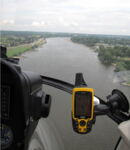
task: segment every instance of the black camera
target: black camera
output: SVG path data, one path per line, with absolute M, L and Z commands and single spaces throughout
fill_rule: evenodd
M 5 53 L 6 53 L 5 47 L 3 51 L 2 50 L 2 46 L 1 48 L 2 53 L 2 58 L 0 59 L 1 63 L 1 136 L 1 143 L 2 149 L 8 149 L 10 146 L 10 149 L 24 149 L 25 137 L 29 136 L 28 135 L 29 130 L 28 130 L 32 125 L 34 123 L 38 122 L 38 120 L 42 117 L 46 118 L 49 114 L 51 103 L 51 96 L 46 94 L 43 90 L 42 84 L 42 80 L 41 76 L 35 73 L 31 72 L 22 71 L 20 66 L 18 64 L 18 59 L 12 58 L 7 58 Z M 6 131 L 7 133 L 4 132 Z

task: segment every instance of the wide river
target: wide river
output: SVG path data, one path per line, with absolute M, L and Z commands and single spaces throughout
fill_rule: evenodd
M 87 83 L 89 87 L 95 88 L 95 94 L 100 97 L 106 100 L 106 96 L 110 94 L 112 90 L 116 88 L 122 90 L 126 96 L 130 98 L 130 87 L 121 86 L 117 77 L 113 67 L 107 67 L 101 64 L 102 63 L 98 60 L 97 53 L 91 49 L 83 45 L 72 43 L 69 38 L 48 38 L 46 44 L 38 48 L 33 51 L 27 52 L 22 55 L 20 63 L 23 69 L 36 72 L 43 75 L 52 77 L 69 82 L 74 83 L 75 77 L 75 73 L 82 72 Z M 47 120 L 54 125 L 58 135 L 62 142 L 65 150 L 96 150 L 94 149 L 101 150 L 111 150 L 115 145 L 119 136 L 117 128 L 117 124 L 112 121 L 106 116 L 97 117 L 96 123 L 93 127 L 92 132 L 86 135 L 80 135 L 74 132 L 72 128 L 71 117 L 71 95 L 59 90 L 53 88 L 48 86 L 44 86 L 44 90 L 48 93 L 52 95 L 52 106 L 50 115 Z

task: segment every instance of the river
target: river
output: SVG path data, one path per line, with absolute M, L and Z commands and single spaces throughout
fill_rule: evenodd
M 120 85 L 120 84 L 112 66 L 108 67 L 102 65 L 97 56 L 97 53 L 88 47 L 78 44 L 71 42 L 69 38 L 47 38 L 47 44 L 41 46 L 33 51 L 27 52 L 23 54 L 21 58 L 20 63 L 23 69 L 36 72 L 43 75 L 52 77 L 69 82 L 74 83 L 75 77 L 75 73 L 82 72 L 87 83 L 89 87 L 95 88 L 95 94 L 100 97 L 104 99 L 111 93 L 112 89 L 116 88 L 123 91 L 127 97 L 130 97 L 130 88 Z M 62 142 L 65 150 L 96 150 L 94 149 L 103 150 L 111 150 L 115 145 L 117 141 L 118 137 L 117 125 L 107 117 L 103 116 L 96 118 L 96 123 L 93 127 L 92 132 L 86 135 L 80 135 L 74 132 L 72 128 L 71 117 L 71 95 L 59 90 L 53 88 L 48 86 L 44 86 L 44 90 L 48 93 L 52 95 L 52 106 L 50 115 L 47 119 L 54 124 L 59 136 L 60 136 Z

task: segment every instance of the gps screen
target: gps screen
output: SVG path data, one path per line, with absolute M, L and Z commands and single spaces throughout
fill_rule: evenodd
M 89 92 L 84 91 L 86 92 L 80 91 L 78 92 L 76 92 L 75 95 L 75 117 L 82 118 L 82 117 L 87 118 L 91 117 L 91 109 L 92 105 L 91 107 L 92 103 L 92 94 L 93 93 Z

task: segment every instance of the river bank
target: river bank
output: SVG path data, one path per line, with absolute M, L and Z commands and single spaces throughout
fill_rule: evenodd
M 130 59 L 129 54 L 127 54 L 129 52 L 127 52 L 125 57 L 124 56 L 125 51 L 128 51 L 130 50 L 129 47 L 126 47 L 122 45 L 123 46 L 115 46 L 111 44 L 105 43 L 95 43 L 91 44 L 85 43 L 85 41 L 78 40 L 74 40 L 72 37 L 71 40 L 73 43 L 82 44 L 89 48 L 95 52 L 98 53 L 98 58 L 101 62 L 103 64 L 106 66 L 113 66 L 115 68 L 114 71 L 114 72 L 118 73 L 119 72 L 130 72 L 128 71 L 129 69 Z M 125 80 L 124 78 L 123 80 L 119 78 L 120 81 L 119 82 L 121 85 L 130 87 L 130 73 L 128 73 L 124 75 Z
M 119 71 L 121 72 L 117 72 L 116 75 L 119 80 L 120 84 L 124 86 L 130 87 L 130 71 Z
M 27 51 L 32 50 L 35 48 L 36 48 L 46 43 L 46 39 L 45 38 L 41 38 L 39 39 L 34 42 L 27 44 L 23 44 L 18 46 L 12 47 L 7 47 L 7 56 L 9 57 L 18 56 Z

